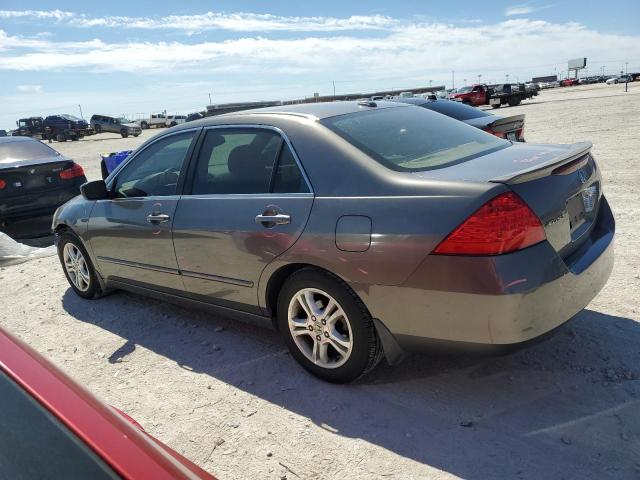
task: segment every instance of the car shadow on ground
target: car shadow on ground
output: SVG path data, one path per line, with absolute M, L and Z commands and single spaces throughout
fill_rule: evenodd
M 640 351 L 640 325 L 635 321 L 590 310 L 583 311 L 548 340 L 518 352 L 499 357 L 415 355 L 394 368 L 384 364 L 362 380 L 350 385 L 332 385 L 314 378 L 301 369 L 287 353 L 276 332 L 227 319 L 158 302 L 122 292 L 100 299 L 98 304 L 80 299 L 69 289 L 62 299 L 65 310 L 80 321 L 90 323 L 128 340 L 109 356 L 109 362 L 120 362 L 139 345 L 176 362 L 179 366 L 210 376 L 305 417 L 321 427 L 338 435 L 361 439 L 421 463 L 469 479 L 506 478 L 637 478 L 640 459 L 640 430 L 638 362 Z

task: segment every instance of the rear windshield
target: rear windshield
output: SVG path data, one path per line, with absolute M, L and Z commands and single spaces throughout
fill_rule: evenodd
M 4 142 L 0 143 L 0 162 L 11 160 L 32 160 L 56 156 L 59 155 L 56 151 L 38 141 L 34 140 L 35 141 L 22 141 Z
M 509 146 L 508 142 L 451 118 L 431 112 L 424 108 L 409 106 L 378 109 L 322 119 L 321 123 L 359 149 L 392 170 L 401 171 L 421 171 L 444 167 L 469 160 Z
M 448 100 L 436 100 L 420 105 L 423 107 L 428 109 L 448 116 L 461 121 L 487 116 L 491 116 L 491 115 L 477 108 L 454 101 Z
M 63 118 L 64 119 L 73 121 L 77 121 L 80 120 L 79 118 L 72 115 L 66 114 L 64 114 L 59 116 Z

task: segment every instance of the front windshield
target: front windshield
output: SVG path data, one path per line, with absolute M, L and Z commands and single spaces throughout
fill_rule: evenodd
M 66 114 L 61 115 L 59 116 L 67 120 L 77 121 L 80 120 L 79 118 L 72 115 Z
M 118 117 L 117 120 L 120 123 L 132 123 L 132 121 L 124 117 Z
M 458 89 L 456 93 L 467 93 L 472 91 L 472 87 L 468 86 L 467 87 L 463 87 Z
M 419 171 L 440 168 L 472 159 L 509 146 L 510 143 L 456 120 L 420 107 L 409 106 L 378 109 L 327 118 L 320 122 L 356 147 L 386 167 L 398 171 Z

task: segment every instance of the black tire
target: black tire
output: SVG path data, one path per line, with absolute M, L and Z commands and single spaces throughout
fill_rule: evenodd
M 64 133 L 60 133 L 55 136 L 56 141 L 61 142 L 65 142 L 67 141 L 67 137 Z
M 492 108 L 496 109 L 501 107 L 501 104 L 495 104 L 491 105 L 492 107 Z
M 141 134 L 137 133 L 132 135 L 135 137 L 137 137 Z
M 82 243 L 76 235 L 69 231 L 65 231 L 60 236 L 58 243 L 58 254 L 64 274 L 71 287 L 78 296 L 87 299 L 95 299 L 102 296 L 103 292 L 97 279 L 97 275 L 95 269 L 87 252 Z M 87 267 L 89 274 L 89 281 L 88 288 L 83 291 L 78 288 L 71 279 L 65 265 L 63 253 L 64 249 L 67 244 L 72 244 L 81 252 Z
M 513 107 L 518 105 L 521 103 L 521 99 L 519 98 L 512 98 L 514 99 L 509 99 L 508 102 L 509 106 Z
M 144 129 L 149 129 L 149 125 L 148 123 L 143 121 L 142 123 L 141 121 L 141 128 Z
M 345 383 L 353 381 L 371 371 L 378 364 L 382 357 L 382 346 L 376 332 L 372 318 L 365 305 L 347 284 L 337 277 L 325 271 L 311 268 L 305 268 L 294 273 L 286 281 L 279 294 L 277 309 L 277 320 L 279 329 L 292 355 L 307 371 L 320 378 L 333 383 Z M 352 333 L 352 350 L 345 363 L 337 368 L 326 368 L 315 364 L 305 356 L 295 342 L 289 328 L 288 319 L 289 303 L 301 289 L 312 288 L 321 290 L 332 296 L 346 314 Z
M 71 137 L 71 140 L 74 141 L 78 141 L 79 139 L 79 137 L 78 136 L 75 136 Z
M 171 122 L 170 127 L 173 127 L 177 125 L 177 123 L 175 122 Z
M 103 180 L 106 179 L 109 174 L 106 164 L 103 159 L 102 161 L 101 159 L 101 165 L 100 163 L 102 178 Z
M 95 132 L 96 134 L 101 133 L 102 129 L 101 125 L 97 124 L 94 127 Z
M 128 131 L 124 129 L 120 131 L 120 133 L 122 137 L 123 138 L 127 138 L 128 136 Z

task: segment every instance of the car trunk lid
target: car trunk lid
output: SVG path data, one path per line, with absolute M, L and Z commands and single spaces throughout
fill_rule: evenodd
M 431 179 L 456 180 L 502 184 L 520 196 L 538 216 L 543 224 L 548 241 L 563 258 L 568 257 L 588 238 L 588 234 L 594 226 L 602 193 L 601 176 L 591 152 L 592 143 L 583 142 L 570 145 L 536 145 L 519 143 L 482 157 L 446 168 L 419 173 L 418 175 Z
M 53 161 L 49 160 L 38 160 L 30 161 L 29 164 L 9 165 L 0 163 L 0 178 L 3 182 L 4 188 L 0 189 L 0 197 L 8 197 L 17 196 L 25 194 L 31 194 L 64 186 L 65 180 L 60 176 L 60 172 L 73 166 L 74 162 L 67 159 Z
M 506 117 L 500 117 L 491 122 L 487 121 L 492 117 L 480 117 L 464 121 L 468 124 L 486 131 L 498 137 L 513 141 L 524 141 L 523 134 L 522 136 L 525 120 L 525 114 Z

